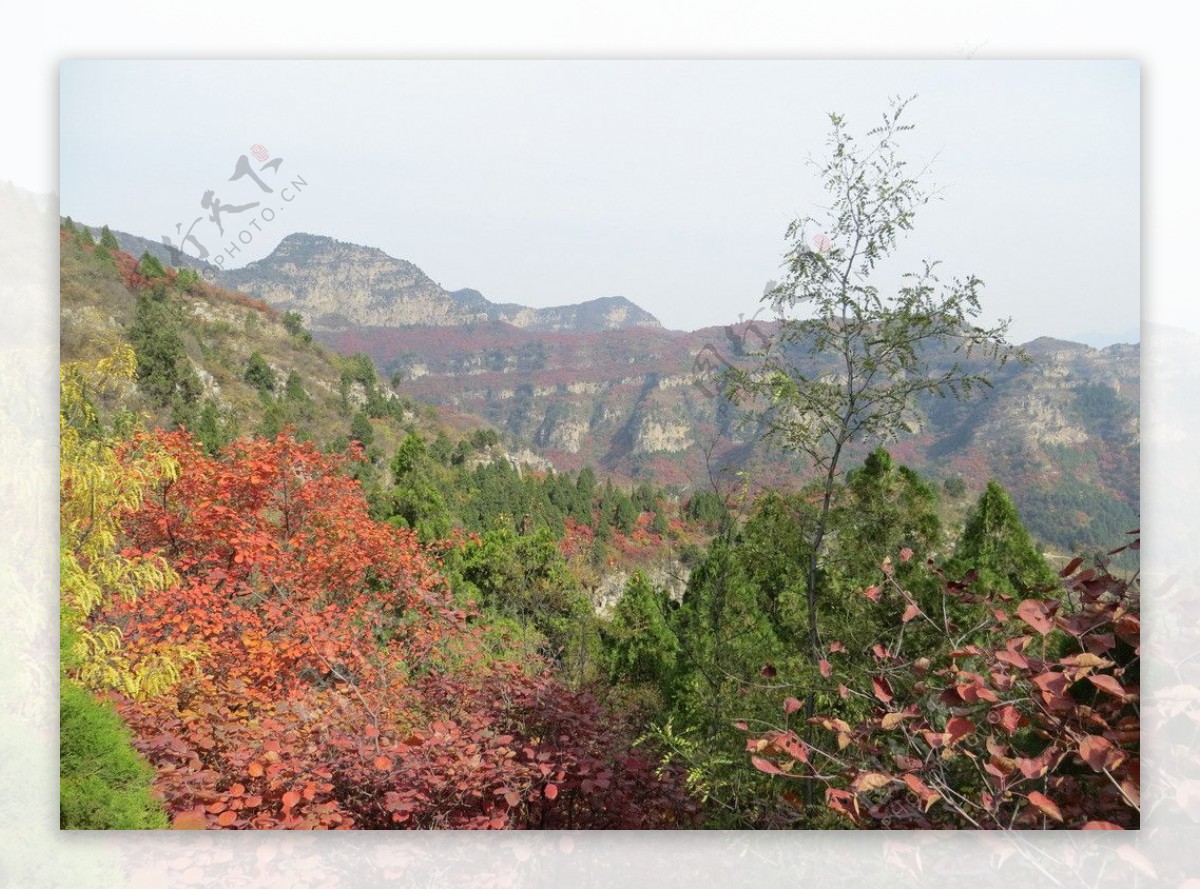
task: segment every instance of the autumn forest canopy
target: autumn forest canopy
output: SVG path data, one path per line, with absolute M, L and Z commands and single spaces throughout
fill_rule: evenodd
M 804 470 L 760 485 L 749 471 L 687 486 L 581 468 L 559 469 L 486 421 L 411 398 L 403 374 L 386 378 L 367 354 L 337 355 L 315 339 L 302 316 L 217 286 L 195 271 L 124 252 L 111 231 L 61 223 L 61 828 L 549 829 L 786 828 L 1136 829 L 1139 825 L 1139 618 L 1136 515 L 1043 486 L 1038 516 L 1085 524 L 1108 545 L 1052 555 L 1026 526 L 1010 493 L 994 479 L 930 478 L 904 464 L 893 446 L 920 404 L 967 405 L 1005 365 L 1031 359 L 1006 341 L 1006 324 L 980 325 L 983 282 L 928 265 L 895 294 L 878 289 L 874 269 L 912 229 L 930 192 L 902 161 L 906 103 L 899 103 L 862 137 L 836 115 L 817 175 L 833 202 L 830 214 L 791 225 L 782 281 L 764 298 L 780 315 L 769 336 L 705 383 L 757 438 Z M 1106 386 L 1084 385 L 1075 395 L 1101 430 L 1128 424 L 1127 409 Z

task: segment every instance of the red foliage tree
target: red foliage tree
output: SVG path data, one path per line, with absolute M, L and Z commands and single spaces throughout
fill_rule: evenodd
M 289 437 L 234 443 L 220 460 L 207 456 L 185 432 L 155 434 L 182 467 L 178 479 L 164 486 L 126 523 L 131 550 L 166 556 L 181 578 L 179 585 L 117 606 L 108 619 L 122 627 L 131 656 L 170 646 L 194 651 L 197 663 L 171 695 L 121 705 L 141 749 L 159 769 L 158 786 L 178 827 L 286 828 L 441 827 L 658 827 L 690 823 L 696 813 L 675 775 L 656 776 L 652 764 L 633 750 L 627 734 L 586 695 L 568 692 L 549 673 L 534 677 L 484 656 L 472 615 L 459 608 L 413 533 L 370 520 L 359 486 L 342 472 L 346 458 L 326 455 Z
M 1014 604 L 1011 597 L 972 592 L 970 585 L 939 578 L 949 600 L 987 609 L 987 627 L 977 629 L 968 643 L 949 617 L 926 615 L 912 594 L 899 585 L 887 562 L 882 582 L 865 593 L 884 609 L 892 598 L 903 611 L 895 642 L 874 645 L 867 674 L 831 676 L 844 697 L 872 702 L 872 716 L 853 725 L 833 715 L 812 717 L 809 738 L 783 728 L 747 740 L 752 763 L 763 773 L 824 784 L 826 806 L 862 827 L 898 829 L 959 828 L 1008 829 L 1016 828 L 1137 829 L 1140 815 L 1139 704 L 1140 615 L 1136 581 L 1116 577 L 1103 568 L 1081 570 L 1078 558 L 1063 570 L 1063 590 L 1045 598 L 1030 598 Z M 909 622 L 922 622 L 939 631 L 943 646 L 918 658 L 901 657 L 899 642 Z M 795 712 L 801 704 L 793 697 L 784 702 L 785 713 Z M 790 791 L 784 798 L 800 803 Z

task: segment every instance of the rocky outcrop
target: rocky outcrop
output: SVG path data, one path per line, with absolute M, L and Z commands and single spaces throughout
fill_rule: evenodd
M 533 331 L 595 332 L 640 327 L 660 327 L 658 320 L 622 296 L 608 297 L 570 305 L 542 308 L 493 303 L 471 288 L 448 292 L 411 262 L 389 256 L 379 249 L 342 242 L 328 237 L 297 233 L 287 236 L 269 256 L 240 268 L 217 274 L 223 286 L 257 297 L 276 308 L 300 313 L 313 331 L 349 330 L 359 326 L 398 327 L 413 325 L 448 326 L 500 322 Z
M 637 421 L 634 433 L 632 450 L 632 454 L 651 454 L 660 452 L 675 453 L 687 450 L 692 444 L 694 440 L 692 425 L 682 420 L 674 420 L 663 416 L 656 411 L 642 417 Z
M 1071 446 L 1084 444 L 1099 433 L 1109 438 L 1119 438 L 1132 445 L 1138 442 L 1137 406 L 1140 400 L 1140 347 L 1124 343 L 1097 350 L 1082 344 L 1043 337 L 1026 344 L 1024 348 L 1030 360 L 1028 365 L 1013 369 L 1002 379 L 977 416 L 974 433 L 975 445 L 986 447 L 1008 444 L 1030 449 L 1042 446 Z M 1092 418 L 1079 406 L 1079 388 L 1087 385 L 1108 387 L 1117 400 L 1129 407 L 1124 418 L 1113 418 L 1118 428 L 1098 431 Z
M 681 603 L 692 571 L 676 560 L 667 560 L 656 565 L 639 570 L 652 586 L 667 592 L 670 599 Z M 631 572 L 623 569 L 604 575 L 591 594 L 592 603 L 598 616 L 605 619 L 610 618 L 626 587 L 632 576 Z

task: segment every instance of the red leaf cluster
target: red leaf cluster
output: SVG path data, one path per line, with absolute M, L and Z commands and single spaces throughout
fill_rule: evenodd
M 120 705 L 138 746 L 158 770 L 157 784 L 177 828 L 658 828 L 693 824 L 697 812 L 675 772 L 656 773 L 656 764 L 633 748 L 631 731 L 584 694 L 567 690 L 549 671 L 535 676 L 485 655 L 475 617 L 458 608 L 434 566 L 438 552 L 428 553 L 410 532 L 370 520 L 359 485 L 341 472 L 346 457 L 326 455 L 289 437 L 235 442 L 220 459 L 207 456 L 185 432 L 154 434 L 182 467 L 178 479 L 156 490 L 126 524 L 130 547 L 165 556 L 181 577 L 177 585 L 116 606 L 106 619 L 123 628 L 127 652 L 135 659 L 189 651 L 195 659 L 171 694 Z
M 860 673 L 858 697 L 875 702 L 873 716 L 853 727 L 834 715 L 813 717 L 805 739 L 772 735 L 748 741 L 752 765 L 768 774 L 825 783 L 827 807 L 863 827 L 911 829 L 946 828 L 1032 828 L 1137 829 L 1140 820 L 1139 699 L 1140 619 L 1136 582 L 1112 576 L 1103 568 L 1079 571 L 1080 559 L 1063 569 L 1063 589 L 1050 598 L 1023 600 L 1011 615 L 1004 596 L 988 594 L 969 600 L 993 616 L 995 625 L 969 643 L 959 642 L 957 629 L 947 621 L 943 650 L 909 663 L 883 644 L 875 644 L 865 678 Z M 870 600 L 881 601 L 885 587 L 901 602 L 912 601 L 884 566 L 885 578 Z M 947 596 L 965 596 L 965 585 L 943 579 Z M 901 618 L 896 632 L 901 639 L 906 621 Z

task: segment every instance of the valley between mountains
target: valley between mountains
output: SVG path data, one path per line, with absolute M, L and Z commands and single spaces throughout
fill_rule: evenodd
M 384 377 L 408 397 L 480 419 L 500 431 L 513 446 L 568 471 L 590 466 L 627 482 L 651 481 L 681 492 L 746 483 L 768 487 L 804 474 L 803 465 L 762 447 L 760 431 L 743 426 L 711 382 L 715 371 L 745 359 L 771 333 L 771 321 L 745 321 L 689 332 L 665 330 L 655 318 L 624 297 L 612 296 L 547 308 L 492 303 L 476 290 L 445 290 L 411 261 L 393 258 L 379 249 L 298 233 L 286 237 L 270 255 L 237 270 L 222 271 L 202 263 L 191 264 L 221 286 L 258 298 L 280 312 L 298 312 L 315 337 L 343 354 L 368 354 Z M 929 400 L 912 406 L 907 433 L 886 445 L 894 457 L 937 482 L 961 477 L 973 496 L 993 477 L 1011 493 L 1028 525 L 1049 548 L 1063 553 L 1106 547 L 1136 525 L 1139 508 L 1140 344 L 1119 344 L 1100 349 L 1045 336 L 1023 345 L 1029 363 L 1011 363 L 994 374 L 994 388 L 969 401 Z M 150 240 L 117 231 L 118 242 L 135 257 L 147 251 L 164 262 L 189 260 Z

